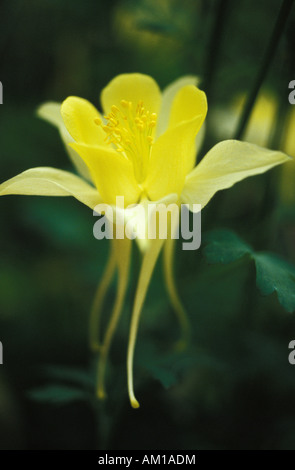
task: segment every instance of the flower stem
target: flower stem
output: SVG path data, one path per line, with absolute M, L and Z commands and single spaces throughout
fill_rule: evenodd
M 98 362 L 98 379 L 97 394 L 98 398 L 103 399 L 105 398 L 105 372 L 106 364 L 111 344 L 122 310 L 128 285 L 131 250 L 131 240 L 127 239 L 120 240 L 119 239 L 114 242 L 114 257 L 118 265 L 118 283 L 116 299 L 110 321 L 106 331 L 104 340 L 100 348 L 100 356 Z
M 179 297 L 176 287 L 173 272 L 173 263 L 174 255 L 175 239 L 169 238 L 166 242 L 164 246 L 164 272 L 166 284 L 167 291 L 172 305 L 176 314 L 181 330 L 181 336 L 176 345 L 177 349 L 181 350 L 185 349 L 189 342 L 190 338 L 190 323 L 186 312 Z
M 102 309 L 103 301 L 114 274 L 116 264 L 115 251 L 112 245 L 111 251 L 107 265 L 101 281 L 99 284 L 95 294 L 90 314 L 89 329 L 89 337 L 90 349 L 94 352 L 100 351 L 101 345 L 99 340 L 99 336 L 100 318 Z
M 100 355 L 98 363 L 98 383 L 97 394 L 98 398 L 103 399 L 105 398 L 105 385 L 104 381 L 106 364 L 111 344 L 120 316 L 125 296 L 128 278 L 128 277 L 119 279 L 119 284 L 117 297 L 108 327 L 105 336 L 103 343 L 100 348 Z
M 236 139 L 240 139 L 242 138 L 251 114 L 252 109 L 258 94 L 260 88 L 266 76 L 275 54 L 276 49 L 279 43 L 292 7 L 294 0 L 283 0 L 273 31 L 260 68 L 244 109 L 234 137 Z

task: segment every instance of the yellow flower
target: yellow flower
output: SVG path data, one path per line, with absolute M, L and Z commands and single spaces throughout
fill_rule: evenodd
M 192 209 L 194 204 L 205 206 L 217 191 L 224 189 L 249 176 L 261 173 L 289 159 L 281 152 L 264 149 L 252 144 L 231 140 L 221 142 L 211 149 L 199 164 L 195 167 L 196 147 L 196 137 L 200 130 L 207 112 L 206 94 L 195 86 L 195 77 L 183 77 L 172 84 L 161 94 L 157 83 L 149 76 L 135 73 L 119 75 L 110 82 L 102 92 L 101 99 L 104 115 L 100 114 L 93 105 L 84 99 L 73 97 L 67 98 L 61 106 L 55 103 L 47 103 L 38 110 L 40 115 L 57 126 L 80 176 L 54 168 L 36 168 L 28 170 L 0 185 L 0 195 L 14 194 L 60 196 L 73 196 L 92 209 L 99 203 L 115 204 L 117 196 L 124 196 L 126 206 L 130 204 L 144 204 L 151 201 L 175 201 L 186 204 Z M 100 350 L 98 396 L 104 397 L 103 379 L 106 360 L 111 342 L 123 305 L 128 282 L 131 247 L 131 242 L 128 238 L 112 240 L 111 255 L 103 278 L 97 292 L 90 323 L 92 347 Z M 139 406 L 133 391 L 133 358 L 139 318 L 153 271 L 164 241 L 158 237 L 145 245 L 133 308 L 127 357 L 128 387 L 131 404 L 135 408 Z M 105 294 L 116 268 L 118 272 L 117 294 L 109 325 L 102 344 L 96 339 L 99 321 L 99 314 Z M 166 282 L 169 294 L 183 327 L 187 329 L 187 320 L 175 288 L 172 272 L 173 240 L 169 239 L 165 242 L 164 258 Z

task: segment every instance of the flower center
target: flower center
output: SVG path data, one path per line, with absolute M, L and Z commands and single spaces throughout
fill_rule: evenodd
M 153 140 L 157 117 L 156 113 L 151 113 L 143 106 L 143 101 L 139 101 L 135 108 L 131 101 L 121 100 L 120 104 L 120 108 L 114 105 L 111 108 L 111 112 L 105 117 L 106 123 L 104 123 L 99 119 L 95 120 L 96 124 L 101 125 L 106 135 L 105 141 L 113 145 L 118 152 L 122 152 L 132 163 L 136 180 L 140 183 L 144 181 L 147 175 L 149 159 Z

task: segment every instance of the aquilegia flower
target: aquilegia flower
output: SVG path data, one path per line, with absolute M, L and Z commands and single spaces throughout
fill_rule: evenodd
M 124 196 L 125 205 L 174 200 L 178 204 L 185 203 L 192 209 L 194 204 L 201 204 L 203 209 L 217 191 L 224 189 L 249 176 L 261 173 L 289 159 L 285 154 L 259 147 L 255 145 L 232 140 L 223 141 L 212 148 L 196 167 L 196 137 L 200 130 L 207 112 L 206 94 L 195 86 L 195 77 L 183 77 L 172 84 L 161 94 L 157 83 L 149 76 L 135 73 L 116 76 L 102 91 L 101 102 L 104 115 L 100 114 L 92 104 L 78 97 L 68 97 L 61 106 L 56 103 L 47 103 L 40 108 L 39 114 L 57 126 L 80 176 L 53 168 L 32 168 L 0 185 L 0 195 L 18 194 L 52 196 L 72 196 L 92 209 L 101 202 L 112 205 L 116 204 L 116 196 Z M 98 397 L 104 397 L 103 378 L 107 355 L 122 307 L 128 282 L 131 248 L 131 239 L 113 239 L 109 262 L 98 290 L 90 322 L 92 348 L 100 351 L 98 375 Z M 164 240 L 157 237 L 145 245 L 132 314 L 127 362 L 129 395 L 132 407 L 139 407 L 133 388 L 133 357 L 140 314 L 152 274 Z M 102 344 L 96 339 L 99 320 L 99 313 L 105 293 L 116 269 L 118 270 L 118 286 L 113 312 Z M 164 246 L 165 276 L 168 292 L 182 324 L 186 328 L 185 314 L 176 291 L 172 273 L 173 240 L 167 239 Z

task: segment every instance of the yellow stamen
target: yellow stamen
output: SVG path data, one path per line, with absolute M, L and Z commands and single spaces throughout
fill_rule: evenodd
M 120 112 L 119 108 L 117 106 L 113 105 L 111 108 L 112 113 L 116 115 L 117 112 Z
M 100 121 L 102 128 L 106 134 L 106 142 L 113 145 L 118 152 L 122 152 L 132 162 L 135 176 L 139 184 L 143 183 L 147 175 L 151 146 L 153 142 L 153 136 L 157 118 L 156 113 L 150 113 L 144 106 L 143 101 L 139 101 L 135 107 L 131 101 L 121 100 L 120 107 L 112 104 L 110 113 L 104 117 L 107 123 L 103 125 Z
M 94 121 L 96 125 L 101 125 L 102 124 L 102 120 L 99 118 L 95 118 Z

